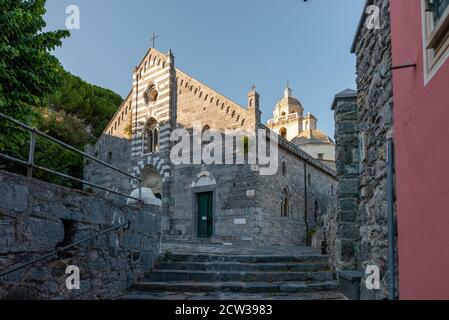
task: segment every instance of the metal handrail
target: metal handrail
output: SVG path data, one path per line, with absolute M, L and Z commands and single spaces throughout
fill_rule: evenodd
M 0 272 L 0 277 L 2 277 L 36 263 L 49 258 L 55 255 L 68 250 L 78 245 L 88 241 L 96 238 L 102 235 L 116 230 L 126 225 L 127 225 L 126 231 L 128 230 L 132 222 L 128 220 L 128 221 L 120 224 L 116 226 L 110 228 L 94 235 L 78 241 L 64 247 L 58 248 L 56 250 L 44 255 L 12 268 L 4 272 Z
M 74 147 L 63 142 L 40 131 L 36 128 L 27 125 L 7 115 L 0 113 L 0 118 L 7 120 L 30 132 L 30 145 L 28 162 L 23 160 L 0 153 L 0 158 L 18 163 L 27 167 L 27 176 L 31 178 L 33 173 L 33 169 L 41 170 L 65 178 L 73 180 L 98 189 L 141 202 L 141 190 L 139 193 L 139 199 L 98 185 L 85 180 L 73 177 L 69 175 L 34 164 L 34 159 L 36 139 L 36 135 L 41 136 L 59 145 L 64 148 L 79 154 L 89 159 L 115 171 L 141 183 L 142 179 L 126 172 L 111 165 L 88 154 Z

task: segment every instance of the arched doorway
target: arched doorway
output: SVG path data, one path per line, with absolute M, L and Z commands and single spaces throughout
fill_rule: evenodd
M 160 199 L 162 199 L 162 180 L 159 172 L 154 167 L 150 166 L 148 166 L 143 169 L 140 175 L 141 180 L 142 178 L 141 187 L 143 187 L 150 188 L 153 192 L 156 197 Z

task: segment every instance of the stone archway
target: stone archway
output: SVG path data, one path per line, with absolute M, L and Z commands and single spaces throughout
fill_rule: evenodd
M 147 166 L 142 170 L 140 174 L 140 178 L 142 179 L 141 186 L 141 187 L 150 188 L 153 192 L 156 197 L 160 199 L 162 198 L 162 179 L 160 174 L 158 170 L 152 166 Z

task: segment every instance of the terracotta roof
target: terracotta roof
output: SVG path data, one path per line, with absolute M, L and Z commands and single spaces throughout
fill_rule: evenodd
M 312 144 L 334 144 L 334 141 L 322 131 L 320 130 L 306 130 L 301 132 L 298 136 L 293 139 L 292 142 L 293 143 L 297 145 Z

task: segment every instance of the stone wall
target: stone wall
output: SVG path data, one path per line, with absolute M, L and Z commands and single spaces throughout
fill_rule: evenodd
M 288 143 L 284 140 L 280 140 L 278 170 L 276 175 L 258 176 L 257 180 L 256 203 L 262 214 L 262 221 L 261 228 L 264 241 L 268 241 L 273 244 L 288 244 L 303 245 L 310 244 L 310 239 L 315 233 L 319 233 L 323 225 L 322 221 L 325 216 L 335 211 L 336 179 L 330 170 L 322 170 L 309 161 L 307 156 L 301 157 L 299 148 Z M 282 193 L 284 189 L 288 189 L 290 194 L 290 201 L 291 209 L 288 217 L 281 217 L 281 205 Z M 285 174 L 283 170 L 283 162 L 285 162 Z M 292 151 L 287 145 L 297 151 Z
M 247 196 L 247 190 L 254 190 L 256 177 L 248 165 L 179 165 L 174 172 L 174 178 L 176 182 L 172 184 L 173 204 L 175 213 L 172 218 L 172 225 L 177 234 L 182 235 L 181 239 L 197 240 L 197 234 L 196 226 L 197 214 L 196 197 L 198 193 L 207 192 L 213 192 L 214 199 L 213 203 L 214 221 L 213 241 L 235 243 L 239 242 L 258 241 L 255 236 L 258 232 L 256 225 L 255 201 L 253 196 Z M 239 221 L 241 223 L 236 226 L 235 221 Z
M 386 195 L 387 185 L 386 172 L 387 136 L 393 126 L 392 73 L 389 6 L 389 0 L 373 0 L 366 3 L 380 8 L 380 29 L 368 29 L 363 22 L 366 16 L 362 16 L 362 20 L 352 49 L 357 58 L 357 94 L 351 97 L 347 90 L 336 96 L 333 107 L 335 112 L 336 130 L 336 157 L 338 184 L 337 216 L 333 223 L 331 236 L 335 237 L 335 265 L 338 270 L 358 270 L 364 275 L 360 288 L 361 299 L 385 299 L 388 294 L 388 256 L 387 200 Z M 373 265 L 379 267 L 381 279 L 381 290 L 368 290 L 365 285 L 366 268 Z
M 337 270 L 351 270 L 357 268 L 356 252 L 358 251 L 359 231 L 357 222 L 359 207 L 359 187 L 360 183 L 359 170 L 359 151 L 356 92 L 352 97 L 345 97 L 339 98 L 337 94 L 333 108 L 335 113 L 335 118 L 336 128 L 335 132 L 336 142 L 336 161 L 338 181 L 337 192 L 337 214 L 336 219 L 331 221 L 336 224 L 335 233 L 330 235 L 335 241 L 335 261 Z
M 386 190 L 387 186 L 386 174 L 387 134 L 393 126 L 392 71 L 389 0 L 376 0 L 372 3 L 380 8 L 380 30 L 372 30 L 362 27 L 356 41 L 355 52 L 357 57 L 358 119 L 358 127 L 362 148 L 360 152 L 360 196 L 358 221 L 360 225 L 360 242 L 357 254 L 358 258 L 357 265 L 360 270 L 364 270 L 369 265 L 377 265 L 380 269 L 382 280 L 381 291 L 367 290 L 365 286 L 360 287 L 362 298 L 373 299 L 381 299 L 387 296 L 387 263 L 388 239 Z
M 160 234 L 160 208 L 149 206 L 138 208 L 128 207 L 122 204 L 92 196 L 87 193 L 80 192 L 5 172 L 0 172 L 0 270 L 5 270 L 55 250 L 58 246 L 66 245 L 90 236 L 129 220 L 131 224 L 128 230 L 122 228 L 84 243 L 66 252 L 0 278 L 0 299 L 102 299 L 115 298 L 133 282 L 142 278 L 144 270 L 154 267 L 159 250 Z M 65 287 L 66 276 L 65 271 L 68 264 L 80 267 L 81 289 L 70 291 Z

